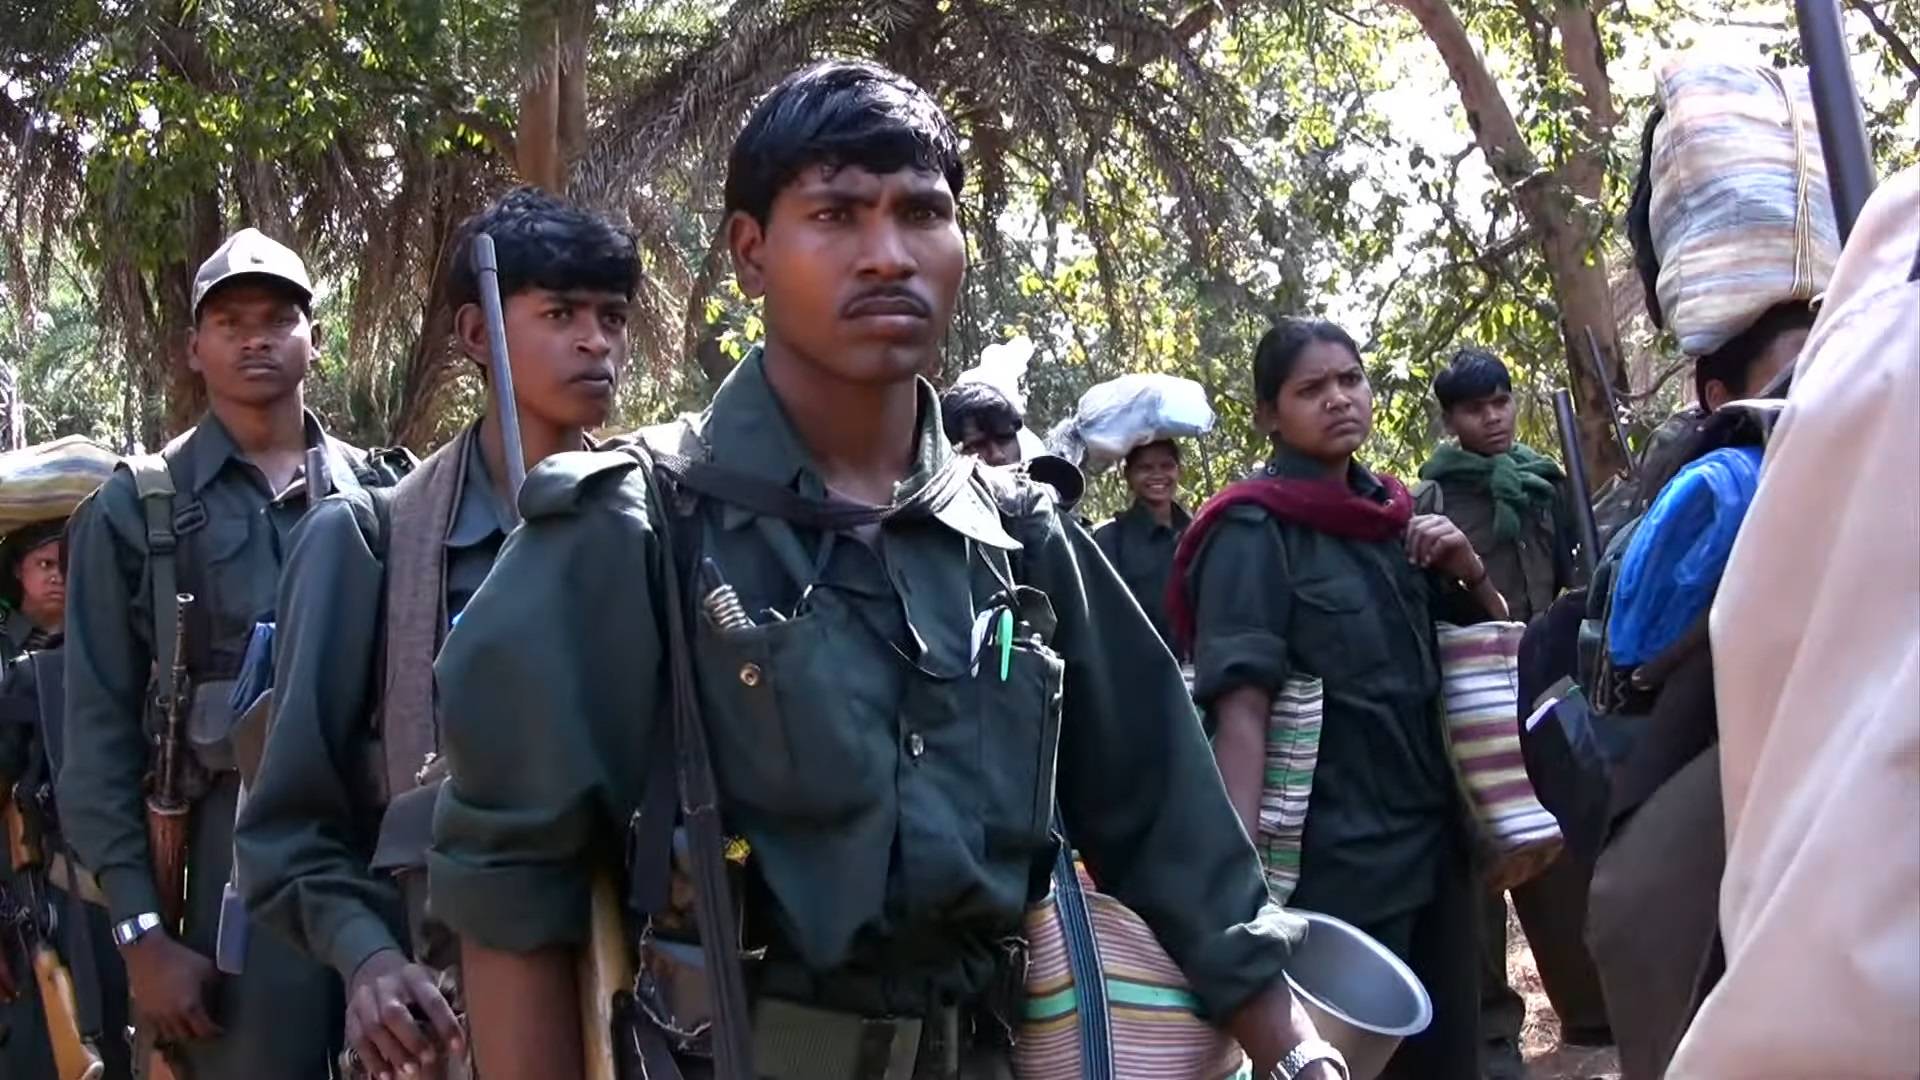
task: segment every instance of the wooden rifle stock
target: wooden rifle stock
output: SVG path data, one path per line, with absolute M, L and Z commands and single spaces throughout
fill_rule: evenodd
M 101 1080 L 105 1066 L 96 1049 L 86 1041 L 80 1029 L 72 975 L 54 948 L 45 940 L 39 923 L 45 913 L 31 909 L 20 937 L 30 961 L 39 991 L 45 1026 L 54 1055 L 57 1080 Z M 11 868 L 21 875 L 39 873 L 44 867 L 42 851 L 21 810 L 17 791 L 6 802 L 3 809 Z M 41 901 L 37 888 L 28 888 L 29 906 L 36 909 Z
M 181 593 L 177 598 L 174 632 L 174 669 L 164 675 L 168 680 L 164 723 L 157 752 L 153 784 L 146 803 L 150 855 L 164 928 L 170 934 L 179 935 L 184 915 L 188 850 L 188 804 L 184 794 L 183 771 L 186 767 L 185 714 L 189 692 L 185 643 L 187 616 L 195 600 L 191 594 Z
M 100 1080 L 104 1072 L 104 1064 L 99 1054 L 83 1037 L 78 1027 L 78 1013 L 71 973 L 51 946 L 42 940 L 35 946 L 32 960 L 48 1034 L 53 1052 L 58 1080 Z
M 591 894 L 590 936 L 587 946 L 579 955 L 578 970 L 583 1057 L 587 1080 L 619 1080 L 613 1030 L 615 996 L 632 988 L 635 973 L 628 957 L 626 933 L 620 903 L 612 877 L 603 871 L 594 878 Z

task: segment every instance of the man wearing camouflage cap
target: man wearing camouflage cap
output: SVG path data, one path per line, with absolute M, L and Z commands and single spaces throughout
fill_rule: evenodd
M 321 337 L 311 318 L 313 286 L 296 253 L 250 227 L 234 234 L 200 267 L 194 282 L 189 367 L 203 378 L 210 408 L 199 424 L 154 455 L 126 462 L 75 514 L 71 527 L 67 654 L 67 753 L 56 784 L 70 842 L 107 895 L 115 942 L 126 961 L 137 1024 L 156 1038 L 188 1080 L 325 1077 L 339 1039 L 340 991 L 333 975 L 267 933 L 247 935 L 237 976 L 217 975 L 213 962 L 239 786 L 231 738 L 235 720 L 229 701 L 255 623 L 272 621 L 276 584 L 288 534 L 307 507 L 306 452 L 322 448 L 337 483 L 391 484 L 404 463 L 329 438 L 304 407 L 302 385 Z M 175 655 L 186 670 L 187 883 L 181 925 L 167 926 L 148 837 L 143 794 L 164 714 L 155 701 L 168 685 Z

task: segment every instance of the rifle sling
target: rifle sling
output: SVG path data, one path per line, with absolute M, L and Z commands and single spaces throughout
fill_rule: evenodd
M 717 794 L 691 659 L 691 645 L 671 524 L 671 507 L 664 495 L 662 481 L 673 479 L 673 468 L 662 466 L 644 473 L 666 555 L 664 602 L 672 694 L 672 744 L 683 822 L 687 833 L 693 867 L 696 915 L 704 957 L 714 994 L 713 1010 L 717 1020 L 713 1036 L 715 1075 L 719 1080 L 753 1080 L 750 1040 L 750 1014 L 732 918 L 733 905 L 727 873 Z

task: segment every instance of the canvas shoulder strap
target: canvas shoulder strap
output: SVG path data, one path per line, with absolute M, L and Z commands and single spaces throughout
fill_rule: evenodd
M 124 458 L 120 466 L 131 474 L 142 511 L 147 545 L 147 568 L 151 591 L 152 641 L 155 670 L 163 680 L 175 667 L 178 643 L 172 631 L 178 619 L 178 571 L 176 557 L 178 541 L 174 525 L 176 488 L 169 464 L 163 454 L 142 454 Z

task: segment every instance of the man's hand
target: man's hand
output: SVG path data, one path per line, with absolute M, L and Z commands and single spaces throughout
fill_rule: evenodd
M 462 1052 L 461 1030 L 453 1010 L 439 990 L 432 969 L 408 961 L 396 950 L 384 949 L 369 956 L 354 973 L 349 991 L 345 1025 L 346 1040 L 368 1073 L 383 1080 L 404 1074 L 415 1075 L 427 1070 L 444 1054 L 452 1058 Z
M 1407 527 L 1405 543 L 1409 559 L 1416 565 L 1445 573 L 1470 586 L 1477 583 L 1485 574 L 1485 568 L 1465 534 L 1449 519 L 1440 515 L 1418 515 L 1411 518 Z
M 206 1008 L 206 989 L 217 976 L 210 960 L 156 929 L 121 949 L 128 976 L 130 992 L 138 1019 L 152 1028 L 163 1043 L 183 1043 L 216 1037 L 222 1032 Z
M 1228 1021 L 1227 1028 L 1252 1060 L 1255 1080 L 1267 1080 L 1285 1055 L 1299 1044 L 1318 1036 L 1312 1020 L 1283 978 L 1247 1002 Z M 1338 1074 L 1326 1062 L 1311 1064 L 1295 1080 L 1339 1080 Z

